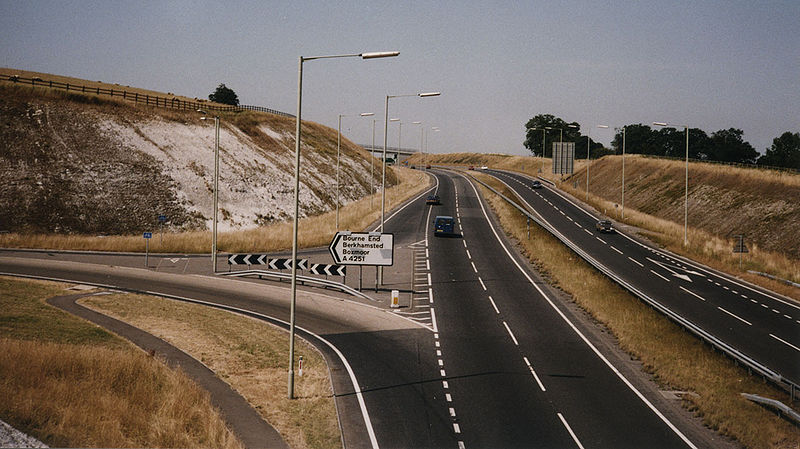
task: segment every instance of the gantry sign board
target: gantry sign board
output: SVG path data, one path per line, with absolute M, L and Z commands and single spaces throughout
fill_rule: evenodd
M 343 265 L 357 265 L 388 266 L 393 264 L 393 234 L 376 232 L 368 233 L 358 233 L 346 231 L 341 231 L 336 234 L 329 247 L 332 256 L 336 264 Z
M 574 169 L 574 162 L 575 146 L 574 142 L 553 142 L 553 153 L 552 174 L 572 174 Z

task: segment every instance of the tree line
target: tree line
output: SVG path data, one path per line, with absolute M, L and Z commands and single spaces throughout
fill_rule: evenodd
M 707 161 L 716 161 L 800 169 L 800 132 L 786 132 L 774 139 L 771 147 L 766 149 L 765 154 L 760 155 L 753 146 L 742 138 L 743 131 L 735 128 L 723 129 L 709 134 L 698 128 L 689 128 L 689 158 Z M 587 141 L 590 145 L 592 159 L 608 154 L 622 154 L 623 128 L 616 128 L 611 150 L 607 149 L 600 143 L 592 141 L 580 132 L 580 125 L 575 122 L 567 123 L 562 119 L 550 114 L 539 114 L 530 119 L 526 124 L 526 138 L 523 144 L 535 155 L 542 156 L 542 145 L 544 136 L 546 146 L 543 156 L 551 158 L 552 144 L 560 139 L 562 133 L 564 142 L 575 142 L 576 159 L 586 157 Z M 672 127 L 655 128 L 642 124 L 631 124 L 624 127 L 626 153 L 685 158 L 686 150 L 686 130 Z

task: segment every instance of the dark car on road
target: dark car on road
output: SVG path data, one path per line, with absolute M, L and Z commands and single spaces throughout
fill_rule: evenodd
M 531 185 L 531 188 L 535 189 L 539 189 L 542 188 L 542 185 L 540 181 L 536 180 L 534 180 Z
M 429 195 L 426 199 L 426 205 L 439 205 L 440 203 L 440 197 L 437 195 Z
M 614 232 L 613 223 L 609 220 L 601 220 L 597 222 L 595 227 L 598 232 L 606 233 L 610 233 Z
M 455 235 L 455 221 L 453 217 L 449 216 L 436 216 L 434 222 L 434 236 L 450 236 Z

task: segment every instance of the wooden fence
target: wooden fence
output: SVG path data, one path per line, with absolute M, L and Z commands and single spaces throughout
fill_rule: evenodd
M 123 89 L 103 88 L 45 80 L 39 77 L 27 78 L 14 75 L 6 75 L 0 74 L 0 80 L 18 84 L 59 89 L 87 94 L 106 95 L 113 97 L 120 97 L 124 100 L 149 106 L 193 111 L 199 109 L 214 111 L 234 111 L 249 110 L 263 112 L 288 117 L 295 117 L 294 115 L 272 109 L 259 106 L 244 105 L 232 106 L 223 106 L 202 100 L 192 101 L 187 101 L 174 97 L 163 97 L 127 91 Z

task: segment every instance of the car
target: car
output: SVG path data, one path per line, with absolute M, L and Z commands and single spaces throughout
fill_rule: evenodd
M 534 180 L 531 185 L 531 188 L 536 189 L 541 189 L 542 187 L 542 185 L 540 181 L 536 180 Z
M 431 169 L 431 165 L 429 163 L 427 166 L 426 164 L 426 169 Z
M 484 170 L 488 170 L 488 166 L 481 166 L 481 168 L 479 169 Z
M 411 165 L 410 168 L 411 169 L 416 169 L 416 166 L 415 165 Z
M 596 223 L 595 227 L 598 232 L 606 233 L 610 233 L 614 232 L 613 223 L 609 220 L 600 220 Z
M 471 164 L 468 168 L 468 170 L 475 170 L 475 167 L 472 165 Z
M 440 203 L 440 197 L 437 195 L 429 195 L 426 199 L 426 205 L 439 205 Z
M 436 216 L 433 223 L 434 225 L 434 236 L 451 236 L 455 234 L 455 221 L 453 217 L 449 216 Z

